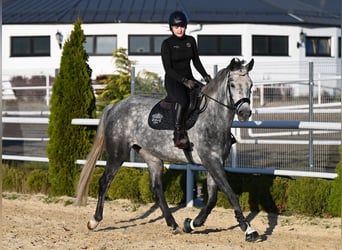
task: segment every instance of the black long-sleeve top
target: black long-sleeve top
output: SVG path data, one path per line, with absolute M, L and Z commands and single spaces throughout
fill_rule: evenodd
M 175 80 L 181 82 L 185 79 L 194 79 L 191 69 L 190 61 L 192 60 L 193 64 L 197 71 L 201 74 L 203 78 L 208 75 L 203 66 L 200 60 L 198 53 L 197 45 L 195 40 L 192 36 L 184 35 L 181 39 L 174 35 L 172 35 L 163 41 L 161 48 L 161 52 L 162 60 L 165 71 L 165 77 L 174 79 Z

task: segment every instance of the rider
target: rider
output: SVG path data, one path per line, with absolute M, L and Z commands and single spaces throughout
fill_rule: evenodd
M 185 126 L 185 117 L 190 101 L 190 91 L 198 84 L 192 74 L 190 62 L 192 60 L 193 64 L 196 69 L 202 76 L 207 83 L 211 80 L 211 78 L 204 68 L 199 58 L 197 46 L 195 39 L 191 36 L 185 34 L 188 22 L 184 13 L 180 11 L 174 11 L 169 17 L 169 27 L 172 34 L 171 36 L 163 41 L 161 48 L 161 55 L 165 73 L 165 86 L 168 96 L 168 98 L 176 102 L 176 115 L 174 135 L 174 142 L 175 146 L 184 149 L 188 147 L 188 139 Z

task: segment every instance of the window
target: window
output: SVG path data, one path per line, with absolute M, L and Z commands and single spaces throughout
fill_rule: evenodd
M 306 51 L 306 56 L 320 56 L 324 57 L 332 55 L 331 54 L 331 42 L 330 37 L 306 37 L 305 41 Z
M 222 36 L 218 35 L 199 35 L 198 38 L 198 50 L 200 55 L 241 55 L 241 36 L 239 35 L 226 35 Z
M 85 48 L 88 54 L 91 55 L 112 55 L 113 53 L 117 48 L 117 38 L 116 36 L 108 35 L 87 35 L 86 38 Z
M 128 40 L 129 38 L 128 45 L 128 54 L 131 55 L 160 55 L 162 41 L 169 37 L 169 35 L 129 35 Z
M 288 56 L 288 36 L 271 36 L 253 35 L 252 38 L 252 52 L 253 56 Z
M 45 56 L 50 56 L 50 36 L 32 36 L 28 37 L 12 37 L 10 38 L 11 48 L 11 56 L 14 57 L 24 57 Z

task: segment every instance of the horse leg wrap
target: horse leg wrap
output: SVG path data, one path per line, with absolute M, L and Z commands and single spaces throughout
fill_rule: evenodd
M 235 213 L 235 217 L 237 220 L 242 231 L 245 232 L 246 232 L 248 225 L 249 225 L 242 213 L 241 211 L 234 211 Z
M 254 242 L 260 240 L 260 236 L 259 236 L 258 232 L 250 227 L 249 223 L 247 223 L 247 228 L 245 232 L 245 240 L 248 242 Z
M 194 229 L 195 231 L 195 226 L 193 224 L 193 220 L 189 218 L 186 218 L 184 222 L 184 226 L 183 230 L 184 232 L 189 233 L 193 231 Z
M 239 223 L 239 225 L 242 231 L 245 232 L 245 240 L 248 242 L 254 242 L 260 240 L 260 236 L 256 230 L 252 229 L 250 225 L 246 220 L 242 213 L 243 212 L 235 211 L 235 216 Z

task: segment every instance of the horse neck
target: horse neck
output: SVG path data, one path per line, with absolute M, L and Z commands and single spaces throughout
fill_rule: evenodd
M 208 95 L 213 99 L 217 100 L 217 102 L 207 97 L 207 106 L 202 116 L 198 117 L 204 120 L 203 122 L 208 122 L 214 124 L 219 124 L 222 126 L 216 129 L 225 129 L 229 130 L 235 114 L 236 113 L 224 105 L 228 105 L 229 96 L 227 96 L 228 92 L 224 85 L 225 84 L 219 84 L 215 90 L 211 89 L 211 91 L 204 91 L 204 93 Z

